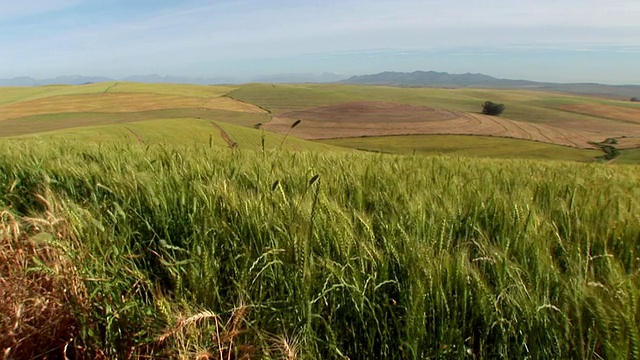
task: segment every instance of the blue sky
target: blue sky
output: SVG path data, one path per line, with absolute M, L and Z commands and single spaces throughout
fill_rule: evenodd
M 256 76 L 283 73 L 321 73 L 362 74 L 389 71 L 435 70 L 455 73 L 478 72 L 500 77 L 563 82 L 599 82 L 617 84 L 640 84 L 640 1 L 634 0 L 480 0 L 312 0 L 228 0 L 214 1 L 192 0 L 0 0 L 0 79 L 17 76 L 48 77 L 75 74 L 119 77 L 135 74 L 151 74 L 210 77 L 223 76 L 246 80 Z

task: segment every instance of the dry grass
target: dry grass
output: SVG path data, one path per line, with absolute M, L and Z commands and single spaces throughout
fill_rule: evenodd
M 276 354 L 278 359 L 287 360 L 295 360 L 299 358 L 303 344 L 300 336 L 287 337 L 286 336 L 271 337 L 272 345 L 271 353 Z
M 82 284 L 77 275 L 73 264 L 60 248 L 53 244 L 53 238 L 70 236 L 64 222 L 55 216 L 49 203 L 43 197 L 37 196 L 48 208 L 43 218 L 17 218 L 7 209 L 0 211 L 0 311 L 0 350 L 4 359 L 32 359 L 36 358 L 59 359 L 68 359 L 81 357 L 81 349 L 73 342 L 79 328 L 72 309 L 84 297 Z
M 157 338 L 157 343 L 161 345 L 172 344 L 171 348 L 177 349 L 178 354 L 173 354 L 181 359 L 188 359 L 207 360 L 211 359 L 222 360 L 229 360 L 252 359 L 256 350 L 254 346 L 237 343 L 238 336 L 246 332 L 244 324 L 248 309 L 245 305 L 240 305 L 229 317 L 225 323 L 221 316 L 211 311 L 205 310 L 190 316 L 179 315 L 176 323 L 168 328 L 164 333 Z M 205 349 L 192 347 L 194 343 L 203 344 L 209 343 L 212 347 Z

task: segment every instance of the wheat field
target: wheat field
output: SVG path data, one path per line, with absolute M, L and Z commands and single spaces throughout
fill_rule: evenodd
M 590 164 L 329 152 L 292 152 L 286 149 L 248 150 L 202 145 L 73 142 L 48 138 L 1 141 L 0 172 L 3 256 L 33 252 L 22 264 L 30 269 L 28 281 L 41 291 L 3 305 L 10 317 L 3 326 L 0 345 L 10 359 L 43 336 L 15 338 L 5 329 L 37 329 L 36 308 L 24 308 L 29 299 L 49 299 L 67 332 L 47 349 L 52 355 L 82 358 L 269 358 L 273 359 L 340 358 L 360 359 L 381 358 L 518 358 L 547 359 L 640 358 L 640 260 L 640 210 L 639 167 Z M 10 276 L 12 267 L 2 267 L 2 280 L 23 284 Z M 49 248 L 47 257 L 37 251 Z

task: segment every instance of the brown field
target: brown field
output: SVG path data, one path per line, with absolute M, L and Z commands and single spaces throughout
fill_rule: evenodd
M 638 109 L 602 104 L 574 104 L 570 105 L 565 105 L 557 107 L 560 109 L 583 114 L 591 115 L 614 120 L 636 123 L 640 124 L 640 108 L 636 108 Z
M 98 112 L 118 113 L 168 109 L 193 108 L 211 109 L 253 113 L 264 113 L 265 111 L 256 106 L 226 97 L 200 98 L 161 94 L 128 93 L 105 93 L 101 94 L 86 94 L 63 96 L 56 96 L 8 104 L 0 107 L 0 121 L 28 116 L 61 113 Z
M 382 123 L 391 122 L 413 122 L 436 121 L 453 120 L 460 116 L 455 112 L 442 109 L 434 109 L 429 107 L 412 105 L 394 102 L 374 101 L 357 101 L 313 108 L 305 110 L 289 112 L 281 115 L 288 118 L 302 118 L 306 120 L 342 122 Z
M 291 134 L 304 139 L 324 139 L 369 136 L 437 134 L 492 136 L 531 140 L 580 148 L 593 148 L 588 142 L 599 142 L 611 137 L 627 137 L 620 141 L 620 149 L 640 146 L 640 125 L 622 122 L 592 121 L 582 121 L 575 123 L 564 121 L 552 125 L 517 121 L 502 117 L 491 116 L 396 103 L 369 101 L 359 101 L 319 107 L 284 113 L 275 116 L 272 121 L 264 125 L 265 129 L 282 133 L 289 131 L 291 124 L 297 120 L 302 120 L 301 124 L 292 130 Z

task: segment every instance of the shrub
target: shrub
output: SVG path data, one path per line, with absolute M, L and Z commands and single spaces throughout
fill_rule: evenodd
M 488 115 L 498 116 L 504 111 L 505 107 L 503 104 L 497 104 L 490 101 L 486 101 L 483 105 L 483 108 L 482 113 Z

